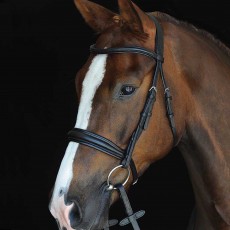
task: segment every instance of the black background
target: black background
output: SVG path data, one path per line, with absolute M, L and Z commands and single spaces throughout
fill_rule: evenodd
M 67 131 L 72 128 L 75 122 L 77 110 L 77 104 L 74 85 L 74 79 L 77 71 L 87 59 L 89 45 L 95 42 L 95 35 L 84 22 L 74 5 L 72 0 L 10 0 L 6 1 L 0 0 L 0 98 L 1 102 L 0 113 L 1 136 L 0 179 L 0 229 L 35 230 L 57 230 L 56 224 L 48 210 L 49 194 L 52 187 L 67 144 L 66 135 Z M 174 149 L 167 157 L 153 165 L 130 190 L 129 195 L 134 210 L 145 209 L 147 213 L 140 221 L 141 229 L 152 229 L 159 230 L 170 229 L 185 230 L 194 204 L 194 198 L 186 167 L 178 150 Z M 197 26 L 210 32 L 227 45 L 230 44 L 229 6 L 226 1 L 170 0 L 137 0 L 135 1 L 144 11 L 163 11 Z M 111 210 L 111 217 L 123 217 L 123 206 L 118 202 Z M 113 10 L 117 11 L 117 2 L 113 0 L 96 1 Z

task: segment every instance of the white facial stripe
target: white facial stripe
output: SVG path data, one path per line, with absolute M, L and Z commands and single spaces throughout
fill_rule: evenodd
M 60 167 L 57 177 L 50 205 L 50 210 L 52 214 L 59 222 L 62 227 L 66 227 L 69 230 L 73 230 L 69 225 L 68 212 L 66 211 L 71 209 L 65 205 L 63 196 L 61 200 L 60 194 L 59 194 L 62 189 L 64 194 L 68 191 L 70 183 L 73 177 L 72 168 L 73 161 L 79 145 L 78 143 L 70 142 L 67 147 L 65 154 Z M 87 129 L 90 116 L 92 109 L 92 105 L 93 101 L 96 91 L 101 84 L 103 80 L 106 68 L 107 55 L 104 54 L 95 56 L 84 79 L 82 87 L 82 91 L 75 128 Z
M 107 56 L 108 55 L 97 55 L 93 60 L 91 64 L 83 82 L 82 92 L 81 97 L 76 124 L 75 127 L 78 128 L 85 129 L 87 128 L 92 108 L 92 104 L 94 96 L 104 77 L 106 64 Z

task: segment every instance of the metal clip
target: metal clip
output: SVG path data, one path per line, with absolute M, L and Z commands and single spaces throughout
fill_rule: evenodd
M 153 86 L 149 89 L 149 93 L 153 88 L 154 90 L 157 94 L 157 88 L 154 86 Z

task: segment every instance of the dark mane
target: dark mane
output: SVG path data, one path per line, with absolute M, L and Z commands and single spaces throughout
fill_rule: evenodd
M 223 52 L 229 56 L 230 56 L 230 48 L 228 47 L 222 42 L 215 37 L 215 36 L 208 32 L 202 29 L 200 29 L 193 25 L 189 23 L 184 21 L 178 20 L 175 18 L 167 14 L 160 12 L 154 12 L 156 13 L 158 18 L 163 21 L 169 22 L 175 25 L 178 25 L 190 30 L 202 36 L 212 42 L 220 48 Z

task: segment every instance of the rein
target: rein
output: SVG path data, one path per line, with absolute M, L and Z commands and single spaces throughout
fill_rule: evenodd
M 114 168 L 110 173 L 107 180 L 108 190 L 118 190 L 123 201 L 128 217 L 120 221 L 119 225 L 123 226 L 131 223 L 134 230 L 139 230 L 137 219 L 143 216 L 145 212 L 142 210 L 134 214 L 132 209 L 124 187 L 125 183 L 128 181 L 130 172 L 129 167 L 131 168 L 133 179 L 133 185 L 138 181 L 138 176 L 135 164 L 131 157 L 136 144 L 142 132 L 147 129 L 150 118 L 152 115 L 153 106 L 156 99 L 158 76 L 161 75 L 161 79 L 163 84 L 165 97 L 165 104 L 170 127 L 173 135 L 174 145 L 176 144 L 177 136 L 174 119 L 174 116 L 171 103 L 172 99 L 169 88 L 167 85 L 164 75 L 162 65 L 164 60 L 163 55 L 164 46 L 163 41 L 163 32 L 159 23 L 155 17 L 149 14 L 149 16 L 155 24 L 156 28 L 155 47 L 155 51 L 151 51 L 142 47 L 133 46 L 127 47 L 115 47 L 103 49 L 97 48 L 94 44 L 90 48 L 90 52 L 96 54 L 115 54 L 132 53 L 144 55 L 156 61 L 156 63 L 151 85 L 145 103 L 142 113 L 140 114 L 140 118 L 136 128 L 133 133 L 126 149 L 122 149 L 114 143 L 106 138 L 90 131 L 77 128 L 75 128 L 68 132 L 68 137 L 69 141 L 73 141 L 98 150 L 118 159 L 121 160 L 120 165 Z M 119 167 L 126 168 L 129 173 L 125 182 L 122 184 L 111 185 L 109 178 L 114 171 Z M 108 230 L 109 226 L 104 229 Z

